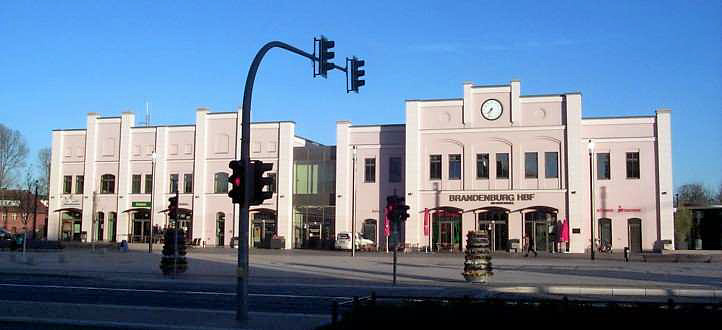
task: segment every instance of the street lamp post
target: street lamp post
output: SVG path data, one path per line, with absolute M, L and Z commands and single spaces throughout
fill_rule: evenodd
M 353 147 L 353 158 L 352 181 L 352 215 L 351 234 L 352 252 L 351 257 L 355 256 L 355 215 L 356 211 L 355 206 L 355 199 L 356 195 L 355 190 L 355 179 L 356 167 L 357 149 L 355 144 Z
M 152 154 L 152 167 L 151 180 L 152 184 L 151 187 L 151 191 L 149 219 L 150 224 L 149 226 L 150 232 L 149 249 L 149 253 L 152 253 L 153 235 L 153 206 L 154 208 L 153 200 L 155 184 L 155 179 L 154 174 L 155 170 L 155 166 L 157 158 L 157 153 L 154 151 Z
M 593 162 L 594 142 L 590 139 L 588 143 L 589 164 L 590 176 L 590 240 L 591 244 L 590 247 L 590 259 L 593 260 L 595 259 L 594 242 L 594 215 L 595 217 L 594 208 L 594 196 L 593 173 Z
M 38 187 L 38 182 L 36 179 L 35 184 L 35 192 L 34 196 L 33 213 L 33 231 L 31 237 L 32 240 L 35 240 L 36 236 L 36 227 L 37 211 L 37 207 Z

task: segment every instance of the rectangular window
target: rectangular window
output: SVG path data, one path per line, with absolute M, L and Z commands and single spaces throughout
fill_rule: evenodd
M 131 193 L 134 194 L 140 194 L 141 190 L 141 175 L 137 174 L 136 175 L 132 175 L 132 182 Z
M 538 152 L 525 152 L 525 178 L 538 178 Z
M 84 190 L 84 176 L 80 175 L 78 176 L 76 176 L 76 194 L 83 194 Z
M 184 193 L 192 193 L 193 191 L 193 175 L 191 174 L 184 174 Z
M 497 179 L 509 179 L 509 153 L 496 153 L 496 175 Z
M 481 154 L 477 154 L 477 160 L 476 158 L 477 166 L 477 179 L 488 179 L 489 177 L 489 154 L 487 153 L 483 153 Z
M 364 182 L 369 183 L 374 183 L 375 181 L 375 158 L 366 158 L 365 161 L 365 169 Z
M 545 178 L 558 178 L 558 152 L 545 152 Z
M 610 171 L 610 153 L 597 153 L 597 179 L 602 180 L 607 180 L 611 178 Z
M 430 155 L 430 180 L 440 180 L 442 175 L 441 155 Z
M 319 164 L 304 164 L 296 163 L 294 166 L 295 171 L 294 180 L 294 194 L 317 194 L 319 185 Z
M 171 174 L 170 177 L 170 182 L 169 191 L 170 193 L 174 193 L 178 192 L 178 174 Z
M 153 180 L 153 176 L 151 175 L 146 174 L 145 177 L 145 194 L 152 194 Z
M 64 176 L 63 193 L 66 194 L 71 194 L 72 192 L 72 176 Z
M 640 169 L 639 156 L 639 152 L 627 152 L 626 155 L 626 163 L 627 179 L 640 179 Z
M 449 180 L 460 180 L 461 178 L 461 171 L 462 167 L 461 162 L 461 155 L 459 154 L 453 154 L 449 155 Z
M 402 165 L 401 158 L 399 157 L 391 157 L 389 160 L 389 181 L 393 183 L 396 183 L 401 182 L 402 174 Z

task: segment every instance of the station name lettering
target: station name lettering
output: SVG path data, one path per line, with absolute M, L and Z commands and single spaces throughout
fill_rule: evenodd
M 452 202 L 480 201 L 495 202 L 502 202 L 525 201 L 531 201 L 534 197 L 534 193 L 520 193 L 516 194 L 455 194 L 449 195 L 449 201 Z

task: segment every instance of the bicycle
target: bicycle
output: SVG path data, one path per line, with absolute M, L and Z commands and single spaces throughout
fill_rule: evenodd
M 597 247 L 599 253 L 609 253 L 609 254 L 613 253 L 611 243 L 606 242 L 602 242 L 598 240 Z

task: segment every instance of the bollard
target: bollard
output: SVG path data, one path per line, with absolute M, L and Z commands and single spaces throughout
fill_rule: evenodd
M 624 250 L 624 254 L 625 262 L 629 262 L 629 256 L 630 252 L 629 251 L 629 247 L 625 247 Z

